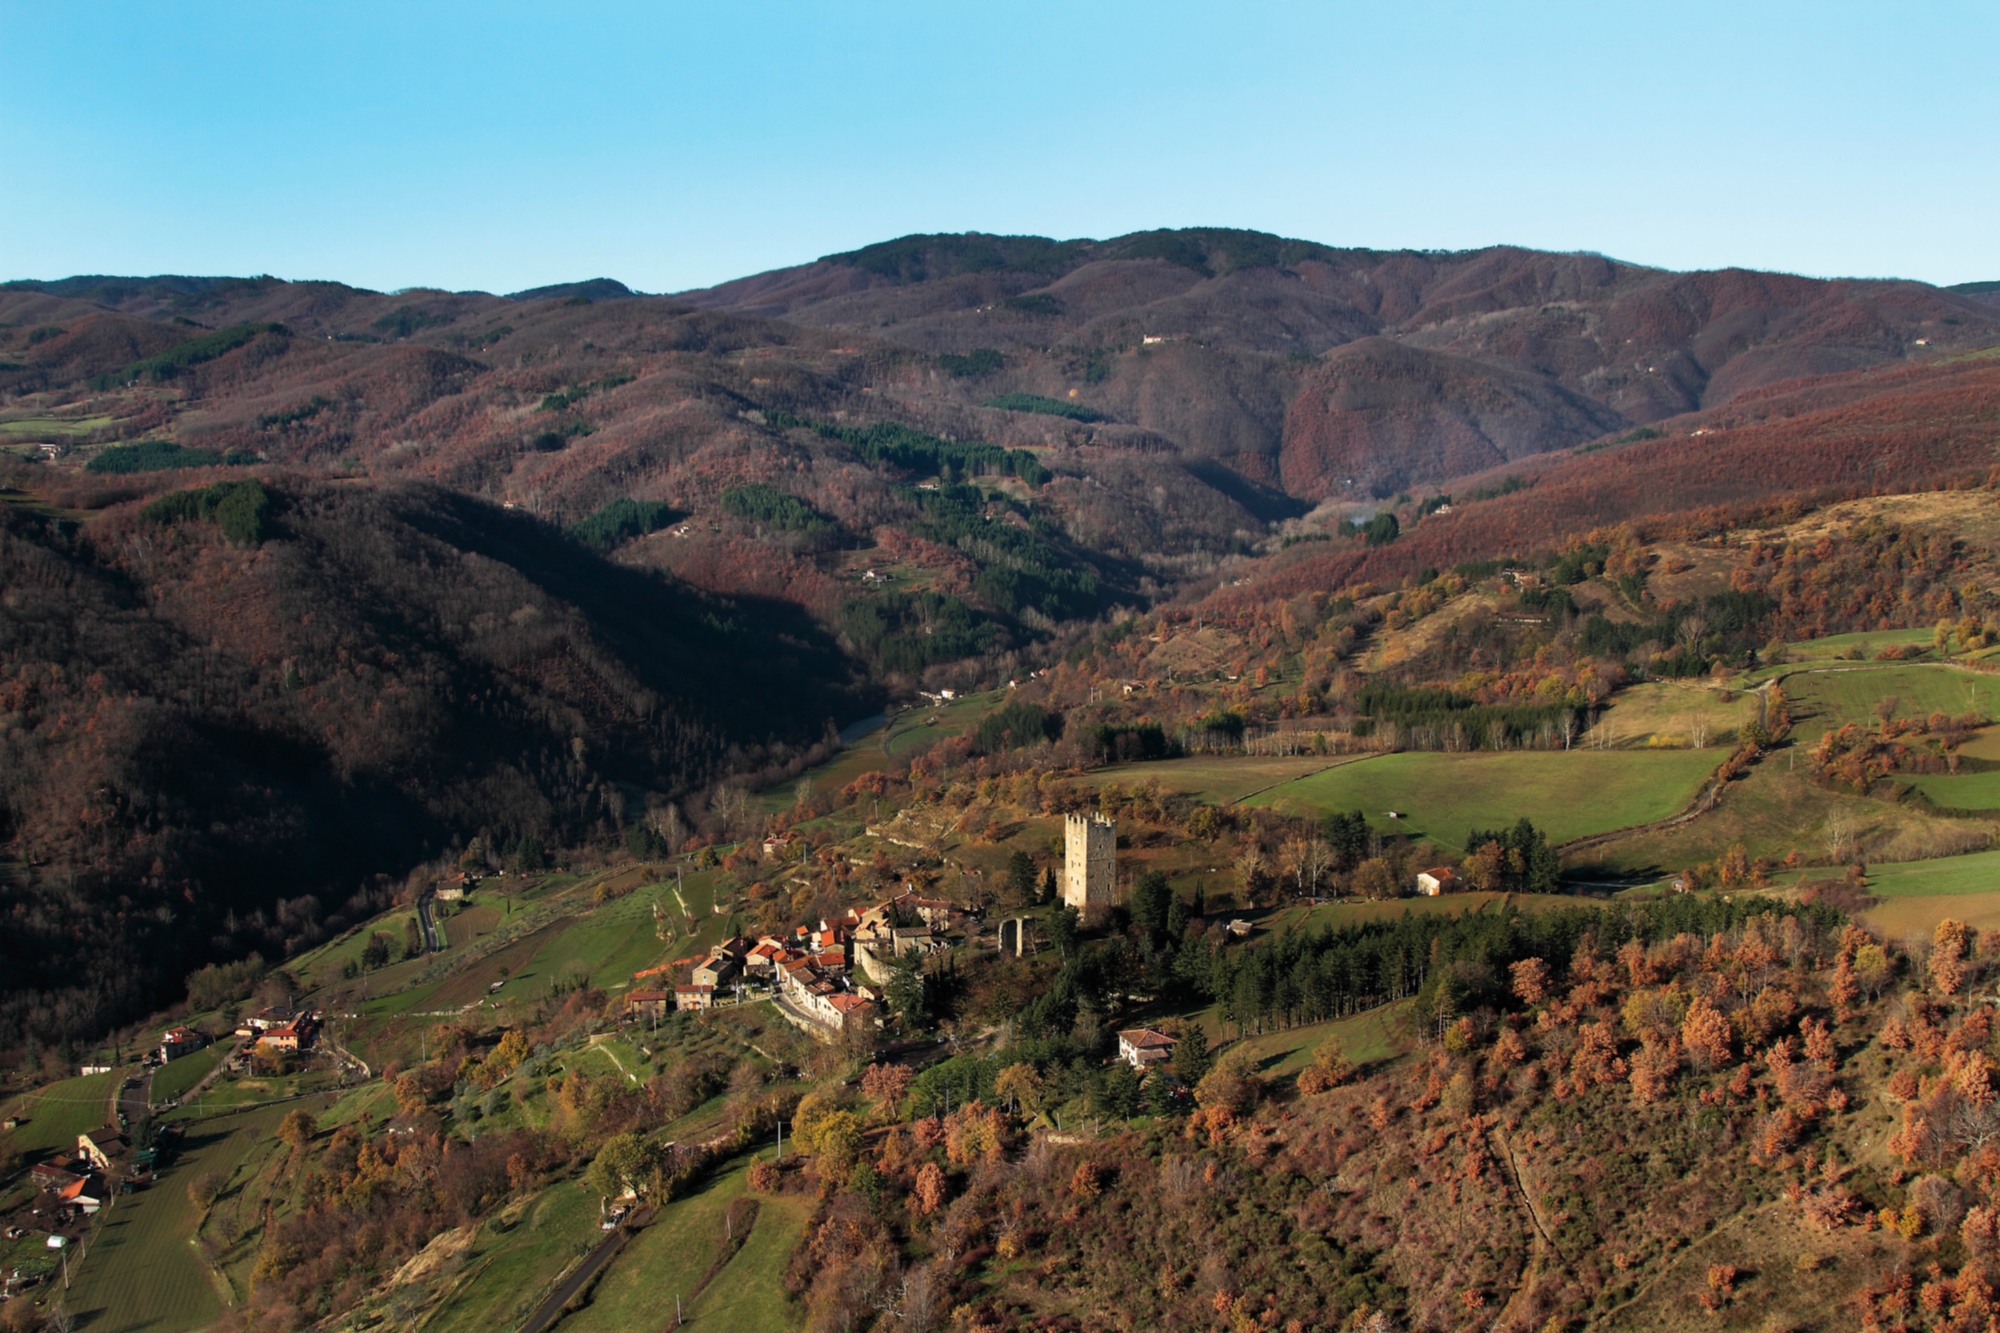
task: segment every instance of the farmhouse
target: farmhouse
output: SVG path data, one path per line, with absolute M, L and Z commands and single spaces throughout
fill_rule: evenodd
M 706 987 L 712 991 L 723 985 L 737 974 L 738 969 L 736 961 L 726 954 L 711 956 L 693 969 L 691 979 L 695 984 Z
M 627 1012 L 636 1016 L 656 1019 L 663 1018 L 669 1010 L 669 994 L 663 990 L 651 989 L 629 991 L 625 998 L 625 1007 Z
M 1426 896 L 1436 896 L 1457 891 L 1461 887 L 1457 872 L 1449 866 L 1436 866 L 1420 872 L 1416 877 L 1417 893 Z
M 714 1003 L 714 986 L 699 984 L 677 984 L 675 988 L 675 1007 L 677 1012 L 704 1012 L 710 1010 Z
M 200 1034 L 186 1027 L 177 1027 L 167 1031 L 163 1036 L 159 1050 L 160 1059 L 164 1063 L 204 1048 L 208 1043 Z
M 1177 1039 L 1167 1034 L 1150 1028 L 1123 1030 L 1118 1033 L 1118 1058 L 1142 1072 L 1153 1065 L 1163 1063 L 1171 1057 Z

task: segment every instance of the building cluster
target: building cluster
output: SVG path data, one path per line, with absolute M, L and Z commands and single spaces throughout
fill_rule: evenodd
M 236 1035 L 253 1040 L 257 1054 L 310 1051 L 316 1039 L 321 1021 L 319 1012 L 272 1006 L 244 1018 L 236 1029 Z
M 885 979 L 895 959 L 908 955 L 927 957 L 948 948 L 946 932 L 964 924 L 969 912 L 953 903 L 907 891 L 869 908 L 851 908 L 835 920 L 799 926 L 787 935 L 766 935 L 754 941 L 739 937 L 714 945 L 706 955 L 683 958 L 636 973 L 633 980 L 643 986 L 627 993 L 624 1006 L 629 1017 L 658 1019 L 668 1013 L 708 1011 L 733 986 L 756 985 L 768 988 L 790 1009 L 833 1033 L 877 1025 L 879 993 L 869 979 Z

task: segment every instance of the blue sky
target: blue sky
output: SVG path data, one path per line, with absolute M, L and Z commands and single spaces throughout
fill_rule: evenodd
M 364 0 L 55 4 L 0 0 L 0 120 L 8 161 L 0 227 L 0 276 L 173 272 L 331 278 L 384 289 L 418 285 L 502 290 L 606 274 L 653 292 L 698 286 L 919 230 L 1106 236 L 1155 226 L 1238 225 L 1344 245 L 1464 248 L 1497 242 L 1592 251 L 1677 269 L 1737 265 L 1822 275 L 1906 276 L 1944 283 L 2000 278 L 2000 7 L 1990 3 L 1470 4 L 855 4 L 369 3 Z

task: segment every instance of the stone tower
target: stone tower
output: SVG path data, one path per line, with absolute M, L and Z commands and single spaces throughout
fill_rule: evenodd
M 1115 823 L 1100 816 L 1069 815 L 1065 820 L 1065 860 L 1062 897 L 1065 904 L 1087 915 L 1100 914 L 1112 907 L 1115 878 Z

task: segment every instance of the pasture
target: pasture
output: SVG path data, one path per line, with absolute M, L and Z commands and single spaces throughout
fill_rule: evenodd
M 597 1198 L 577 1179 L 552 1185 L 523 1207 L 511 1208 L 482 1224 L 465 1259 L 469 1276 L 425 1326 L 427 1333 L 486 1333 L 518 1327 L 566 1267 L 599 1241 Z
M 1219 1058 L 1246 1058 L 1265 1078 L 1295 1075 L 1309 1065 L 1325 1042 L 1336 1039 L 1345 1058 L 1357 1067 L 1390 1060 L 1407 1052 L 1415 1044 L 1405 1018 L 1412 1001 L 1399 1001 L 1344 1018 L 1245 1037 L 1216 1052 Z
M 1782 685 L 1794 703 L 1792 711 L 1799 737 L 1812 739 L 1847 722 L 1868 722 L 1874 718 L 1879 703 L 1894 696 L 1896 716 L 1910 717 L 1942 712 L 1955 716 L 1971 711 L 1990 717 L 2000 713 L 2000 676 L 1973 673 L 1940 664 L 1858 665 L 1847 667 L 1825 667 L 1787 673 Z
M 1236 804 L 1258 793 L 1365 756 L 1316 756 L 1198 755 L 1183 758 L 1122 764 L 1090 771 L 1079 780 L 1081 785 L 1098 789 L 1113 782 L 1129 790 L 1157 780 L 1162 791 L 1185 794 L 1205 802 L 1220 805 Z
M 102 1126 L 106 1120 L 111 1092 L 122 1075 L 115 1072 L 65 1079 L 14 1098 L 1 1107 L 6 1118 L 15 1118 L 20 1122 L 10 1137 L 14 1147 L 26 1156 L 36 1157 L 55 1151 L 75 1152 L 77 1136 Z
M 572 1333 L 619 1333 L 629 1329 L 673 1326 L 677 1294 L 694 1323 L 731 1329 L 784 1329 L 792 1326 L 781 1278 L 792 1246 L 803 1229 L 803 1207 L 787 1210 L 761 1198 L 750 1239 L 757 1240 L 759 1230 L 771 1233 L 753 1250 L 748 1240 L 730 1255 L 731 1239 L 725 1235 L 725 1215 L 732 1203 L 747 1194 L 747 1162 L 713 1178 L 698 1192 L 668 1204 L 653 1223 L 634 1238 L 598 1283 L 589 1305 L 563 1322 Z M 758 1315 L 748 1322 L 712 1318 L 716 1305 Z
M 1785 656 L 1794 661 L 1814 662 L 1870 659 L 1888 646 L 1906 647 L 1912 645 L 1928 648 L 1932 645 L 1934 631 L 1928 627 L 1922 628 L 1881 630 L 1836 635 L 1818 639 L 1788 643 L 1785 647 Z
M 1858 849 L 1867 860 L 1912 860 L 1960 851 L 1983 835 L 1978 825 L 1934 815 L 1913 804 L 1899 804 L 1828 790 L 1808 782 L 1804 757 L 1797 743 L 1767 756 L 1726 789 L 1720 804 L 1685 824 L 1665 829 L 1640 831 L 1595 846 L 1580 854 L 1578 868 L 1606 873 L 1663 875 L 1667 870 L 1719 859 L 1730 847 L 1741 843 L 1750 856 L 1779 860 L 1795 849 L 1809 856 L 1825 855 L 1828 823 L 1836 814 L 1845 826 L 1847 850 Z
M 1917 775 L 1904 778 L 1940 809 L 1979 811 L 2000 810 L 2000 770 L 1952 775 Z
M 1705 729 L 1707 744 L 1731 743 L 1743 726 L 1758 719 L 1761 711 L 1757 694 L 1733 690 L 1725 701 L 1723 688 L 1704 681 L 1648 681 L 1616 692 L 1590 735 L 1617 746 L 1636 743 L 1679 747 L 1691 745 L 1696 727 Z
M 232 1181 L 215 1210 L 230 1208 L 240 1169 L 273 1144 L 277 1122 L 291 1107 L 268 1107 L 190 1126 L 183 1148 L 154 1188 L 121 1198 L 104 1216 L 71 1294 L 69 1308 L 93 1333 L 164 1333 L 207 1326 L 222 1316 L 218 1284 L 226 1281 L 206 1266 L 191 1242 L 204 1219 L 187 1195 L 187 1182 L 209 1171 Z
M 1406 752 L 1381 756 L 1331 768 L 1253 796 L 1248 803 L 1315 815 L 1359 808 L 1375 831 L 1425 837 L 1450 850 L 1462 847 L 1469 829 L 1509 827 L 1525 815 L 1555 843 L 1664 819 L 1687 807 L 1726 752 L 1717 750 L 1600 751 Z
M 212 1045 L 204 1049 L 177 1059 L 155 1072 L 149 1091 L 150 1100 L 156 1103 L 178 1099 L 212 1070 L 220 1060 L 226 1048 L 220 1045 Z

